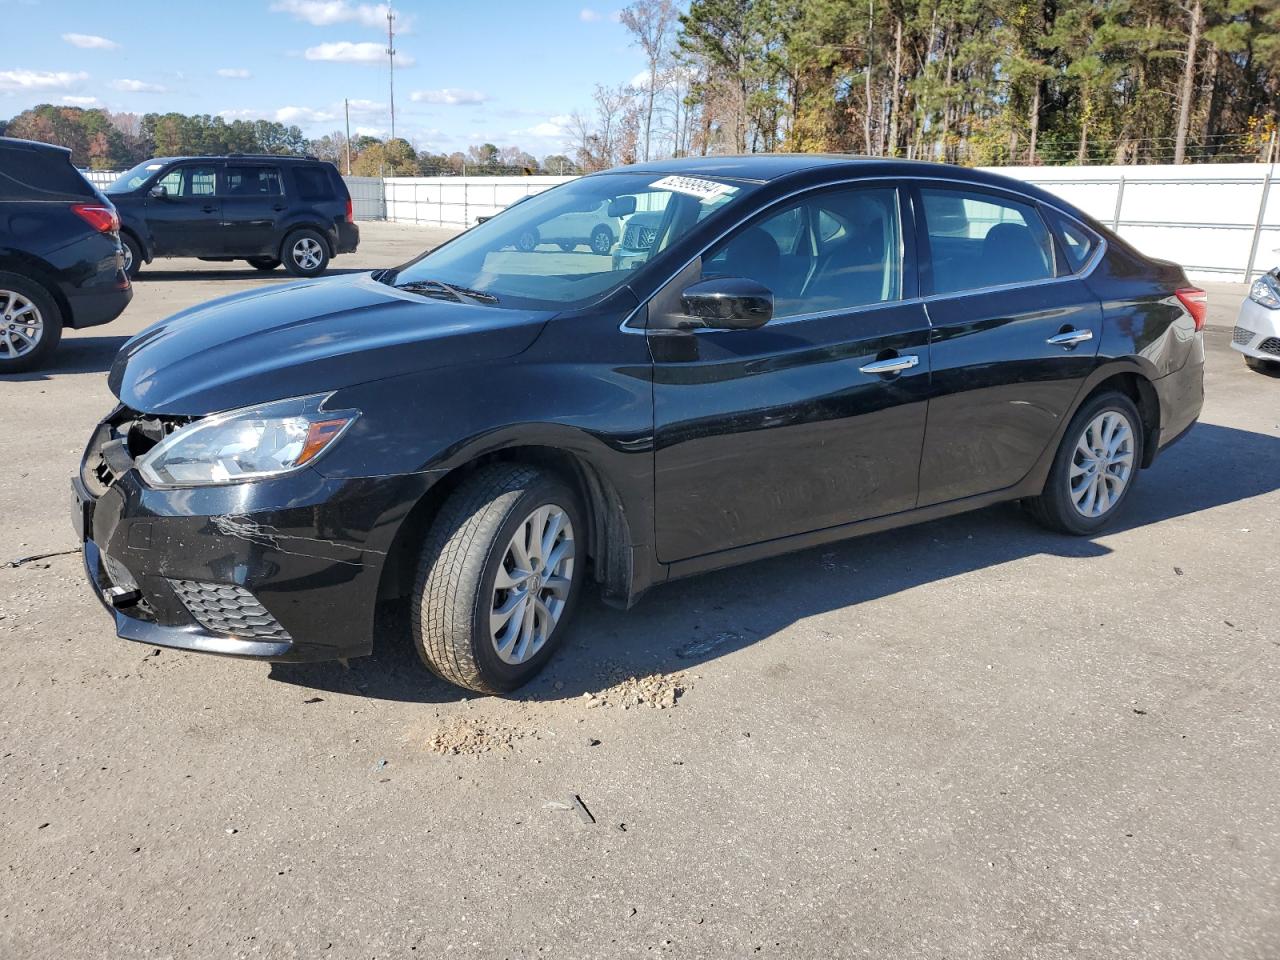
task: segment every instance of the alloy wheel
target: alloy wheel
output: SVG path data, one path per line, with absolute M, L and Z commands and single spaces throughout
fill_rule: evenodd
M 129 243 L 122 243 L 123 261 L 122 268 L 127 275 L 133 267 L 133 253 Z
M 1114 410 L 1106 410 L 1091 420 L 1077 440 L 1069 473 L 1070 499 L 1075 508 L 1083 517 L 1096 518 L 1107 513 L 1120 500 L 1132 477 L 1134 468 L 1134 433 L 1128 418 Z
M 303 237 L 296 241 L 292 249 L 292 256 L 298 267 L 304 270 L 314 270 L 322 263 L 323 249 L 318 241 L 310 237 Z
M 575 560 L 575 541 L 574 530 L 567 511 L 553 503 L 536 508 L 517 528 L 507 547 L 495 577 L 490 617 L 491 638 L 497 655 L 503 662 L 514 665 L 524 663 L 538 653 L 549 639 L 566 607 L 572 585 Z
M 33 302 L 15 291 L 0 289 L 0 358 L 14 360 L 27 355 L 36 349 L 44 335 L 44 324 L 40 311 Z

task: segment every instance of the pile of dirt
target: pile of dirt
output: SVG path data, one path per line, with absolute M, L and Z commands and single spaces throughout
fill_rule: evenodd
M 628 676 L 597 692 L 583 695 L 588 706 L 615 706 L 624 709 L 646 706 L 656 709 L 666 709 L 674 707 L 689 688 L 690 678 L 684 671 L 669 674 L 657 673 L 642 677 Z
M 445 755 L 478 755 L 496 751 L 512 751 L 516 742 L 538 734 L 535 728 L 513 727 L 478 714 L 465 717 L 456 716 L 444 719 L 437 730 L 426 740 L 426 748 L 432 752 Z

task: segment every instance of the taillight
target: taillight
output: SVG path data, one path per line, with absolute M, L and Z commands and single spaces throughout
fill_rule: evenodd
M 1204 328 L 1207 312 L 1207 293 L 1199 288 L 1189 287 L 1177 290 L 1176 295 L 1193 319 L 1196 331 L 1200 331 Z
M 114 207 L 97 204 L 72 204 L 71 209 L 92 227 L 99 232 L 106 233 L 118 231 L 120 224 L 117 212 Z
M 349 196 L 346 202 L 346 222 L 350 223 L 354 223 L 353 206 L 353 201 Z

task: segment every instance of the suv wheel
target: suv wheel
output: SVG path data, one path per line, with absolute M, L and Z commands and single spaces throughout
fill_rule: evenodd
M 136 240 L 126 233 L 121 233 L 121 240 L 123 255 L 123 269 L 126 275 L 131 281 L 136 279 L 144 261 L 143 255 L 140 247 Z
M 270 271 L 274 270 L 280 266 L 282 261 L 274 257 L 255 257 L 248 258 L 246 262 L 256 269 L 262 271 Z
M 590 240 L 590 244 L 593 252 L 599 255 L 608 255 L 613 247 L 614 241 L 613 233 L 607 226 L 599 225 L 593 231 Z
M 415 645 L 426 666 L 447 681 L 482 693 L 501 693 L 519 687 L 541 670 L 561 641 L 581 590 L 584 562 L 581 550 L 586 528 L 576 493 L 555 476 L 529 465 L 498 464 L 479 470 L 446 500 L 431 528 L 419 562 L 413 597 L 412 625 Z
M 1032 515 L 1047 528 L 1083 537 L 1098 533 L 1112 522 L 1134 485 L 1143 455 L 1142 421 L 1137 409 L 1129 397 L 1117 392 L 1105 392 L 1086 402 L 1071 421 L 1056 455 L 1043 494 L 1027 502 Z
M 62 333 L 62 320 L 59 307 L 43 286 L 16 274 L 0 272 L 0 375 L 33 369 L 43 364 L 56 348 Z
M 326 241 L 317 231 L 307 229 L 293 231 L 287 236 L 283 245 L 283 263 L 288 273 L 300 277 L 310 277 L 322 274 L 328 264 L 330 257 Z

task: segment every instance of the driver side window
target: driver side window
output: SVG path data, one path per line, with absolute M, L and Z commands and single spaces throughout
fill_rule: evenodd
M 169 197 L 189 197 L 214 196 L 216 169 L 212 166 L 182 166 L 170 170 L 156 182 L 156 186 L 164 187 Z
M 848 309 L 901 299 L 902 249 L 897 191 L 893 188 L 845 188 L 814 193 L 746 225 L 703 258 L 703 277 L 745 277 L 769 287 L 775 297 L 775 319 Z

